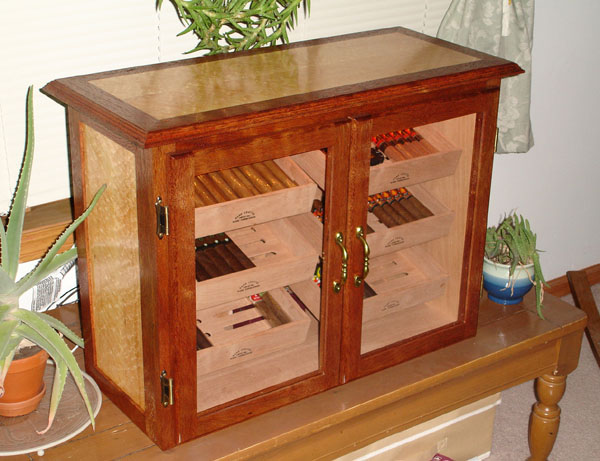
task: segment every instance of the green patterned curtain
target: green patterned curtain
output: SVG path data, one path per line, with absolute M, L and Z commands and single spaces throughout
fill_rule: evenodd
M 533 145 L 530 118 L 531 57 L 533 33 L 534 0 L 453 0 L 438 30 L 438 37 L 443 39 L 516 62 L 526 73 L 503 80 L 501 85 L 498 121 L 498 134 L 497 153 L 526 153 Z

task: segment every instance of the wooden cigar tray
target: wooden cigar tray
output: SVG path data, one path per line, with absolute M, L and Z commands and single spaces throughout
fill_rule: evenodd
M 368 195 L 370 195 L 397 188 L 417 184 L 453 174 L 456 169 L 462 150 L 454 146 L 434 128 L 427 126 L 417 127 L 417 131 L 435 148 L 430 153 L 422 157 L 404 160 L 389 159 L 378 165 L 370 167 Z M 295 162 L 305 170 L 316 183 L 322 186 L 325 180 L 325 157 L 322 151 L 316 150 L 293 156 Z
M 372 257 L 406 248 L 447 235 L 455 216 L 454 212 L 446 207 L 441 202 L 428 192 L 426 186 L 414 184 L 409 190 L 421 203 L 431 211 L 434 215 L 404 224 L 389 228 L 378 220 L 372 212 L 367 213 L 367 224 L 374 232 L 367 234 L 367 239 Z
M 267 291 L 274 303 L 269 307 L 277 311 L 269 313 L 273 316 L 284 319 L 282 323 L 276 326 L 255 307 L 239 310 L 245 306 L 252 305 L 253 301 L 247 297 L 197 311 L 197 326 L 213 346 L 197 351 L 197 365 L 200 373 L 209 373 L 281 349 L 305 342 L 310 322 L 309 317 L 283 287 Z M 260 316 L 264 319 L 255 322 Z
M 376 295 L 365 299 L 363 303 L 363 327 L 372 321 L 380 318 L 440 297 L 444 294 L 449 275 L 420 247 L 413 247 L 403 250 L 372 258 L 370 272 L 367 280 L 370 287 L 375 291 Z
M 364 325 L 380 318 L 415 306 L 440 297 L 445 293 L 448 275 L 420 246 L 385 254 L 371 259 L 369 274 L 366 281 L 376 295 L 363 299 L 362 321 Z M 320 291 L 316 283 L 311 280 L 303 280 L 290 286 L 294 292 L 311 312 L 318 318 L 320 311 Z M 386 338 L 381 341 L 390 340 Z
M 313 201 L 316 196 L 317 187 L 310 177 L 289 158 L 275 159 L 277 164 L 297 186 L 253 196 L 196 208 L 195 231 L 197 237 L 208 235 L 270 221 L 274 219 L 310 212 Z
M 235 300 L 258 292 L 270 290 L 294 282 L 311 278 L 318 262 L 318 252 L 299 227 L 297 222 L 319 223 L 309 212 L 295 219 L 285 218 L 230 231 L 226 234 L 253 263 L 255 267 L 196 283 L 196 308 L 201 309 Z
M 204 362 L 200 362 L 200 351 L 196 354 L 198 366 L 197 371 L 197 411 L 201 412 L 229 401 L 237 399 L 249 393 L 257 392 L 275 385 L 315 371 L 319 365 L 319 323 L 310 314 L 306 313 L 300 322 L 308 321 L 307 331 L 302 342 L 294 344 L 288 343 L 287 347 L 277 347 L 268 352 L 264 350 L 262 354 L 254 354 L 247 356 L 247 360 L 235 360 L 235 366 L 227 366 L 208 373 L 202 368 Z M 270 330 L 264 330 L 262 337 L 256 336 L 247 340 L 260 344 L 259 338 L 270 342 L 272 333 L 278 336 L 277 330 L 286 325 L 281 325 Z M 302 333 L 304 326 L 291 324 L 291 329 L 298 329 L 295 333 L 297 339 Z

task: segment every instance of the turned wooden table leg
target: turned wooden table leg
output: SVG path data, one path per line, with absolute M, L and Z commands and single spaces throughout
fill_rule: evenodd
M 566 376 L 556 375 L 544 375 L 536 379 L 536 393 L 538 402 L 534 406 L 530 417 L 529 438 L 529 445 L 531 454 L 530 461 L 543 461 L 547 459 L 554 445 L 559 427 L 561 410 L 558 404 L 564 394 L 566 386 Z

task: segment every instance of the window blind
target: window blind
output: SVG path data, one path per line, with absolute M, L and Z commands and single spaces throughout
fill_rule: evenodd
M 0 61 L 3 65 L 0 69 L 0 211 L 6 211 L 17 179 L 24 146 L 25 128 L 25 98 L 27 86 L 32 84 L 36 87 L 35 107 L 36 149 L 29 200 L 29 206 L 69 197 L 70 193 L 65 115 L 63 108 L 36 90 L 55 78 L 185 58 L 182 54 L 197 43 L 193 35 L 175 36 L 183 29 L 173 7 L 165 0 L 161 11 L 156 13 L 154 0 L 105 0 L 101 2 L 90 0 L 62 0 L 58 2 L 32 0 L 28 2 L 0 2 Z M 433 36 L 451 0 L 312 0 L 310 17 L 306 19 L 301 12 L 298 25 L 290 35 L 291 41 L 297 41 L 401 25 Z

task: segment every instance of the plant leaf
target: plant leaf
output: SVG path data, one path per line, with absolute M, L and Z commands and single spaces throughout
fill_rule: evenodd
M 22 233 L 30 180 L 33 157 L 34 141 L 33 110 L 33 87 L 30 85 L 27 95 L 27 128 L 25 152 L 19 177 L 11 206 L 5 239 L 3 243 L 3 266 L 10 278 L 14 281 L 16 277 L 19 261 Z
M 38 316 L 51 327 L 60 332 L 61 333 L 78 346 L 82 348 L 84 347 L 84 343 L 82 339 L 77 335 L 63 323 L 59 320 L 45 313 L 41 312 L 37 312 L 36 315 Z
M 67 366 L 65 362 L 59 361 L 60 362 L 55 362 L 56 368 L 53 384 L 48 419 L 48 424 L 46 428 L 40 431 L 35 431 L 40 435 L 42 435 L 48 431 L 52 425 L 54 419 L 57 411 L 58 405 L 61 399 L 65 386 L 67 374 Z
M 19 324 L 19 320 L 5 320 L 0 323 L 0 359 L 5 359 L 9 352 L 10 347 L 11 343 L 12 336 L 16 328 Z
M 39 345 L 50 354 L 55 363 L 64 362 L 70 371 L 86 405 L 93 427 L 95 427 L 93 412 L 89 399 L 85 390 L 85 385 L 82 373 L 73 355 L 61 337 L 50 327 L 34 313 L 23 309 L 19 309 L 15 316 L 24 322 L 17 327 L 17 332 L 24 337 Z
M 4 268 L 0 266 L 0 302 L 5 302 L 7 303 L 11 301 L 4 298 L 16 290 L 17 285 L 15 282 L 5 270 Z
M 8 370 L 13 359 L 18 345 L 20 342 L 20 340 L 14 348 L 8 353 L 6 358 L 0 361 L 0 397 L 4 395 L 4 383 Z
M 40 274 L 44 276 L 47 267 L 50 265 L 52 260 L 56 255 L 67 239 L 83 221 L 84 221 L 94 208 L 100 197 L 106 188 L 104 184 L 96 193 L 90 204 L 84 212 L 74 221 L 66 229 L 55 242 L 37 266 L 17 283 L 19 286 L 19 292 L 22 293 L 36 284 L 41 280 Z
M 15 285 L 17 289 L 15 292 L 16 296 L 20 296 L 35 285 L 40 282 L 61 267 L 77 257 L 77 252 L 76 248 L 70 248 L 70 249 L 62 253 L 56 255 L 48 265 L 41 269 L 33 276 L 32 272 L 36 270 L 37 268 L 32 269 L 32 271 L 26 275 Z

